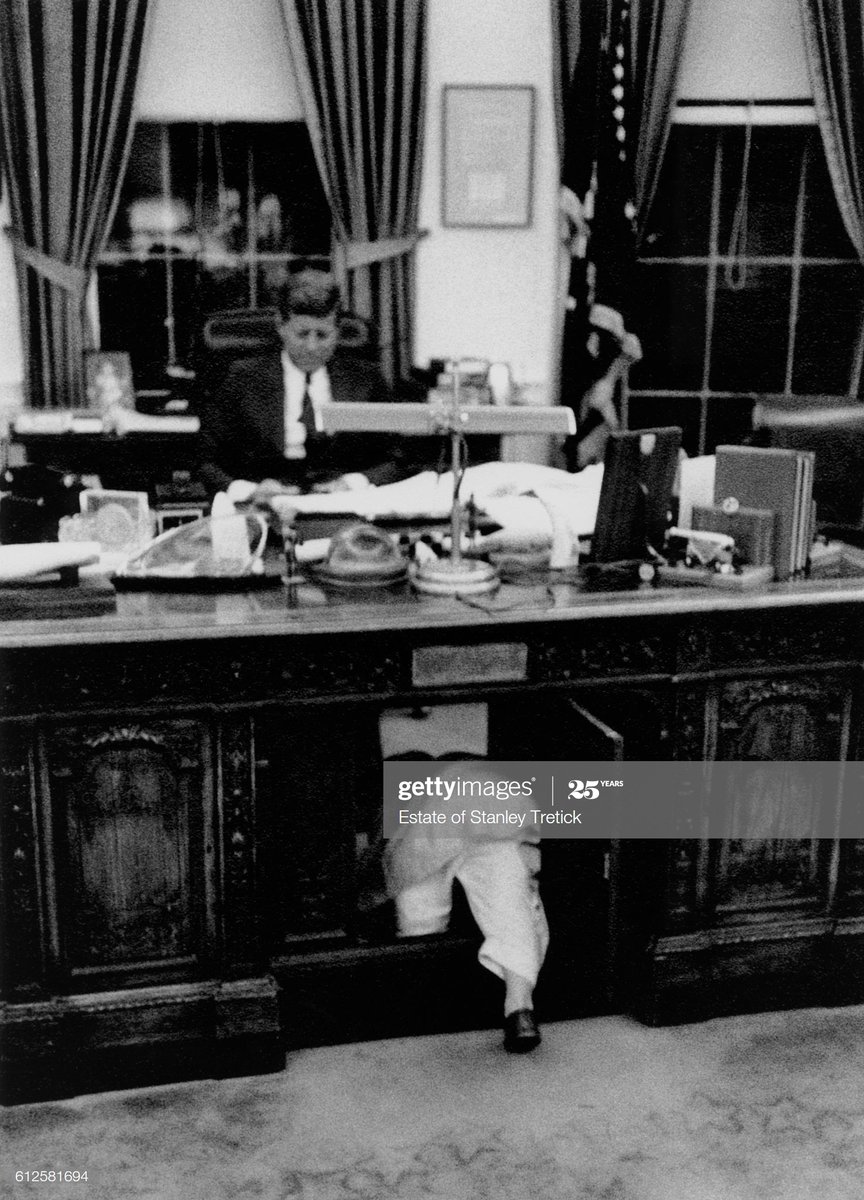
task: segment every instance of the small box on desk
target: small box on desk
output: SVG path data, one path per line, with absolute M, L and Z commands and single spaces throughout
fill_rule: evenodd
M 751 508 L 740 508 L 735 512 L 726 512 L 721 505 L 694 505 L 691 525 L 694 530 L 717 532 L 729 535 L 734 539 L 736 548 L 746 562 L 755 566 L 773 563 L 776 521 L 774 510 Z

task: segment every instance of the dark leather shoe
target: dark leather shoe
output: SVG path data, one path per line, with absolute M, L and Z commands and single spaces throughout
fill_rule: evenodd
M 520 1009 L 506 1016 L 504 1022 L 504 1045 L 506 1050 L 511 1053 L 526 1053 L 535 1049 L 542 1039 L 533 1011 L 529 1009 Z

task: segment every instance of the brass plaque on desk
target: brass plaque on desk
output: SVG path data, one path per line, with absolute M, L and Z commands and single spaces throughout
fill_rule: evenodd
M 412 658 L 412 684 L 416 687 L 441 686 L 474 683 L 491 683 L 527 680 L 527 645 L 517 642 L 471 644 L 469 645 L 444 645 L 421 647 L 414 650 Z

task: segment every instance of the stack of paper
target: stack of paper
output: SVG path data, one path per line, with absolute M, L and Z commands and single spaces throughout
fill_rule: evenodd
M 813 452 L 791 449 L 746 447 L 742 446 L 717 446 L 714 502 L 729 511 L 735 511 L 735 506 L 771 510 L 775 515 L 774 554 L 775 579 L 785 580 L 802 572 L 806 566 L 813 537 L 814 513 L 812 499 L 814 456 Z
M 78 567 L 98 562 L 100 554 L 100 543 L 90 541 L 74 543 L 29 543 L 0 546 L 0 584 L 29 579 L 71 567 Z

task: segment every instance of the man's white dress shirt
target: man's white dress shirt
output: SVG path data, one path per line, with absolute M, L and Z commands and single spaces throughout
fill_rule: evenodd
M 302 421 L 304 395 L 307 387 L 306 374 L 295 365 L 286 352 L 281 354 L 285 391 L 285 457 L 291 459 L 301 459 L 306 457 L 305 443 L 306 429 Z M 310 375 L 308 386 L 315 420 L 315 427 L 318 432 L 322 432 L 321 406 L 332 401 L 329 375 L 326 368 L 322 366 Z

